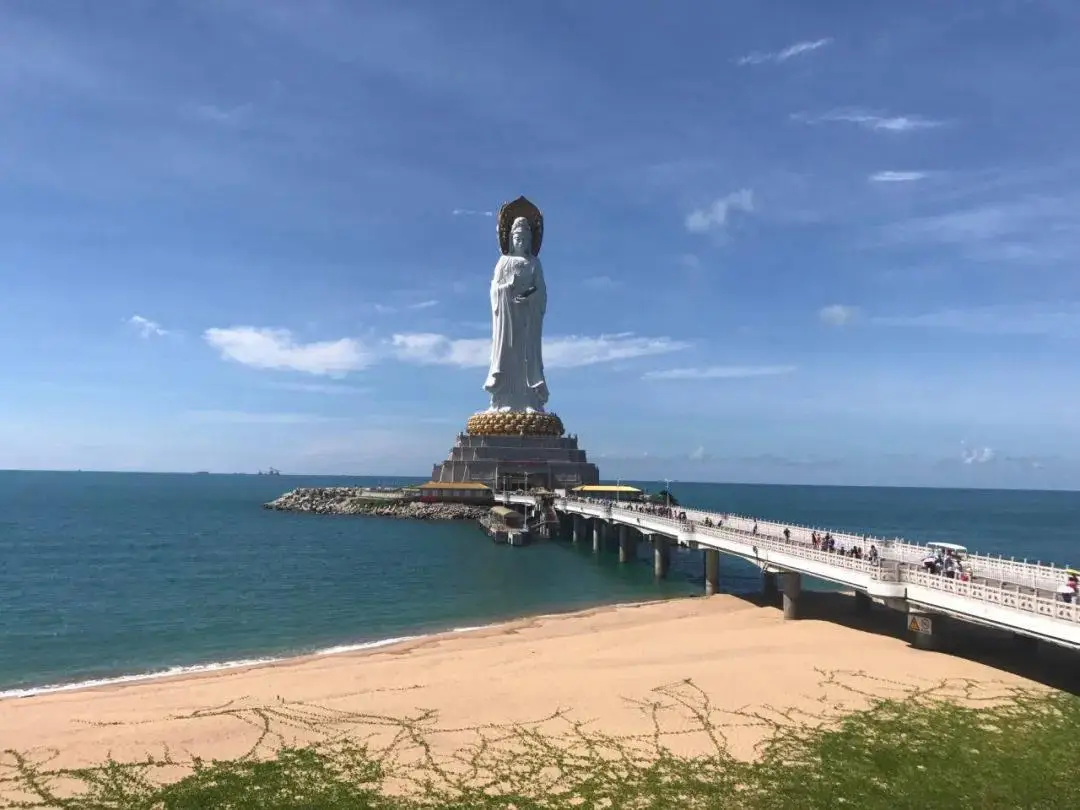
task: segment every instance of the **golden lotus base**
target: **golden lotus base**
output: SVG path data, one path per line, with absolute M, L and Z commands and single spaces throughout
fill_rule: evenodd
M 565 431 L 561 420 L 555 413 L 530 413 L 522 411 L 492 412 L 484 412 L 474 413 L 468 420 L 466 430 L 469 435 L 536 436 L 560 437 Z

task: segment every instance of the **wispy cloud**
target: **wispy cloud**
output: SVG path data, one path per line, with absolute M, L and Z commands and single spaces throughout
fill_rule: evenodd
M 1056 304 L 1036 304 L 947 309 L 911 315 L 889 316 L 875 316 L 868 321 L 873 325 L 888 327 L 945 330 L 978 334 L 989 334 L 1023 336 L 1052 336 L 1064 338 L 1080 338 L 1080 302 Z
M 353 395 L 367 393 L 371 390 L 365 387 L 340 384 L 306 383 L 291 382 L 272 383 L 270 387 L 279 390 L 326 395 Z
M 595 290 L 609 290 L 619 286 L 619 282 L 607 275 L 601 275 L 584 278 L 581 283 L 585 286 Z
M 1080 199 L 1080 195 L 1070 193 L 1062 195 L 1030 194 L 1020 198 L 987 202 L 964 208 L 907 219 L 885 225 L 879 231 L 879 244 L 955 248 L 969 258 L 980 261 L 1013 261 L 1040 262 L 1074 260 L 1080 255 L 1080 224 L 1075 215 Z
M 899 133 L 935 128 L 945 125 L 944 121 L 931 119 L 917 115 L 885 115 L 858 109 L 836 110 L 816 115 L 804 112 L 796 113 L 791 116 L 792 120 L 802 123 L 815 124 L 835 122 L 856 124 L 870 130 Z
M 901 171 L 887 170 L 877 172 L 869 176 L 870 182 L 883 183 L 900 183 L 911 182 L 921 180 L 927 177 L 928 173 L 921 171 Z
M 818 312 L 818 316 L 821 321 L 832 326 L 843 326 L 852 322 L 859 314 L 858 308 L 852 306 L 839 304 L 835 304 L 823 307 Z
M 204 340 L 220 352 L 222 358 L 260 369 L 277 369 L 298 371 L 314 375 L 340 376 L 348 372 L 364 368 L 374 361 L 374 355 L 355 339 L 345 338 L 333 341 L 298 342 L 289 330 L 246 326 L 225 328 L 210 328 L 205 331 Z
M 823 38 L 815 40 L 801 41 L 777 51 L 763 52 L 753 52 L 737 59 L 736 63 L 741 66 L 756 65 L 767 63 L 782 63 L 794 57 L 811 53 L 827 46 L 833 42 L 832 38 Z
M 401 306 L 381 303 L 376 303 L 371 306 L 377 314 L 395 314 L 404 311 L 416 311 L 428 309 L 438 306 L 440 301 L 433 299 L 429 299 Z
M 465 209 L 460 208 L 456 209 L 453 209 L 452 214 L 455 216 L 475 216 L 494 217 L 495 211 L 485 210 Z
M 155 321 L 140 315 L 133 315 L 125 321 L 132 328 L 144 339 L 149 339 L 155 337 L 162 337 L 168 335 L 169 331 L 163 328 L 160 324 Z
M 719 198 L 706 207 L 692 211 L 685 219 L 685 227 L 690 233 L 702 234 L 715 231 L 723 231 L 727 226 L 733 212 L 752 213 L 755 209 L 753 193 L 751 189 L 744 188 Z
M 645 337 L 627 333 L 613 335 L 552 337 L 544 340 L 544 358 L 546 366 L 552 368 L 572 368 L 676 352 L 689 347 L 688 343 L 665 337 Z M 486 367 L 490 361 L 491 342 L 489 338 L 454 339 L 437 333 L 394 334 L 390 342 L 395 357 L 400 361 L 425 365 L 446 365 L 462 367 Z
M 226 126 L 232 126 L 244 122 L 255 109 L 255 102 L 247 102 L 233 106 L 221 106 L 213 104 L 196 104 L 191 107 L 191 112 L 196 118 L 216 124 Z
M 715 379 L 734 379 L 781 375 L 792 373 L 796 370 L 796 366 L 786 365 L 772 365 L 768 366 L 717 366 L 697 368 L 678 368 L 648 371 L 643 375 L 643 379 L 656 380 L 692 380 Z
M 193 410 L 186 413 L 187 418 L 197 421 L 217 423 L 236 424 L 270 425 L 270 424 L 287 425 L 321 423 L 340 421 L 336 418 L 315 414 L 300 413 L 258 412 L 223 410 Z

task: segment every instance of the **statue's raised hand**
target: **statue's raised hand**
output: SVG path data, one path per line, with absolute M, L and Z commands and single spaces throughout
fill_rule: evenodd
M 534 286 L 530 287 L 514 297 L 514 302 L 520 304 L 525 302 L 528 298 L 531 295 L 538 289 Z

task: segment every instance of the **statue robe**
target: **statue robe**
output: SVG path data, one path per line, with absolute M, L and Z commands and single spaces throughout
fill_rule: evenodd
M 498 260 L 490 289 L 493 328 L 489 372 L 484 388 L 491 395 L 491 409 L 527 410 L 541 410 L 549 399 L 542 358 L 542 330 L 547 300 L 547 292 L 541 263 L 537 257 L 505 255 Z M 520 303 L 513 301 L 532 287 L 536 289 Z

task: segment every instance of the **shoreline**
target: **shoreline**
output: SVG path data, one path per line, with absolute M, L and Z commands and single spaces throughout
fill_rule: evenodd
M 479 635 L 512 631 L 516 626 L 536 622 L 589 616 L 604 612 L 640 607 L 661 603 L 701 599 L 704 595 L 693 594 L 602 604 L 590 607 L 523 615 L 484 624 L 463 626 L 359 642 L 335 644 L 314 650 L 256 657 L 171 666 L 166 669 L 127 673 L 68 682 L 22 687 L 0 688 L 0 704 L 43 696 L 81 692 L 96 692 L 148 683 L 166 683 L 180 679 L 196 679 L 220 674 L 286 666 L 331 657 L 360 656 L 382 652 L 402 652 L 396 647 L 408 645 L 421 645 L 469 635 Z M 724 594 L 738 598 L 739 594 Z
M 50 768 L 92 767 L 111 757 L 121 763 L 179 754 L 178 766 L 201 760 L 272 756 L 282 746 L 301 746 L 345 735 L 380 745 L 393 739 L 403 722 L 423 725 L 442 757 L 475 742 L 478 731 L 519 726 L 562 735 L 582 722 L 595 731 L 625 739 L 653 735 L 657 709 L 663 710 L 664 733 L 677 754 L 699 755 L 709 748 L 709 739 L 685 732 L 694 715 L 672 690 L 707 706 L 728 732 L 732 755 L 750 759 L 767 728 L 745 722 L 749 712 L 765 711 L 769 716 L 812 718 L 823 710 L 851 712 L 878 700 L 950 683 L 959 694 L 976 683 L 980 692 L 1002 694 L 1015 687 L 1044 687 L 1044 679 L 998 663 L 913 649 L 899 626 L 884 614 L 856 617 L 851 599 L 833 592 L 812 599 L 805 619 L 786 622 L 777 607 L 731 595 L 622 603 L 436 633 L 348 652 L 293 657 L 266 663 L 111 684 L 0 701 L 0 750 L 11 749 Z

